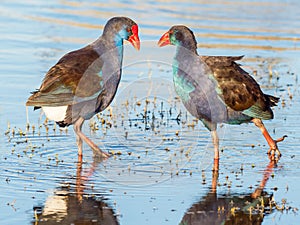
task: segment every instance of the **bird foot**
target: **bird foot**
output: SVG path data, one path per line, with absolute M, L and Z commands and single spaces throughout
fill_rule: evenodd
M 282 155 L 278 148 L 277 144 L 278 142 L 282 142 L 287 136 L 288 135 L 284 135 L 283 137 L 276 139 L 278 140 L 273 140 L 274 144 L 273 142 L 271 146 L 270 144 L 270 149 L 268 150 L 268 154 L 271 161 L 278 161 Z

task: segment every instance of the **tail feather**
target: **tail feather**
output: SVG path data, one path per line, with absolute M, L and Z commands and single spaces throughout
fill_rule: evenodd
M 278 101 L 279 103 L 280 98 L 265 94 L 266 98 L 269 100 L 269 104 L 271 107 L 276 106 L 277 106 Z

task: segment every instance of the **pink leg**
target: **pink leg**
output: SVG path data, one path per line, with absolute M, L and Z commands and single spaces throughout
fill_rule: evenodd
M 213 177 L 212 188 L 213 190 L 216 189 L 216 182 L 218 178 L 219 164 L 219 140 L 218 135 L 216 130 L 212 130 L 211 132 L 212 140 L 214 148 L 214 156 L 213 173 Z
M 83 123 L 82 121 L 82 123 L 77 125 L 75 122 L 74 126 L 74 130 L 76 134 L 76 141 L 78 148 L 78 157 L 80 157 L 80 160 L 79 161 L 83 160 L 82 159 L 82 146 L 83 142 L 79 135 L 77 134 L 76 130 L 80 130 L 81 131 Z M 76 127 L 77 126 L 79 127 Z
M 216 130 L 212 130 L 211 133 L 213 143 L 214 149 L 214 160 L 219 160 L 219 140 L 218 135 Z
M 94 143 L 87 137 L 81 131 L 84 120 L 81 116 L 74 124 L 74 130 L 77 136 L 78 154 L 79 156 L 82 155 L 82 141 L 84 141 L 91 147 L 94 152 L 94 153 L 103 158 L 108 158 L 109 156 L 109 154 L 104 152 Z
M 267 141 L 270 148 L 268 151 L 268 154 L 271 155 L 271 160 L 274 160 L 276 152 L 277 152 L 279 158 L 281 155 L 281 154 L 278 148 L 277 143 L 283 141 L 285 137 L 288 137 L 285 134 L 283 137 L 276 139 L 278 140 L 273 140 L 269 133 L 265 127 L 261 119 L 254 118 L 253 120 L 252 118 L 252 122 L 260 129 L 266 140 Z

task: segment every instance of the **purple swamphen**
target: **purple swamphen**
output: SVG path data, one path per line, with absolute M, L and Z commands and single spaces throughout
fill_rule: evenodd
M 158 43 L 160 47 L 167 45 L 176 45 L 176 52 L 173 63 L 173 79 L 176 92 L 180 97 L 185 107 L 192 115 L 201 120 L 211 133 L 214 147 L 214 157 L 215 161 L 219 161 L 219 140 L 216 129 L 218 123 L 238 124 L 252 122 L 260 129 L 270 147 L 268 153 L 273 160 L 277 152 L 279 158 L 281 154 L 277 147 L 277 143 L 283 140 L 285 136 L 276 140 L 272 139 L 261 120 L 268 120 L 273 118 L 272 106 L 276 106 L 279 100 L 279 98 L 270 95 L 264 94 L 255 80 L 235 62 L 244 56 L 233 57 L 229 56 L 199 56 L 197 52 L 197 43 L 193 32 L 185 26 L 180 25 L 171 27 L 160 39 Z
M 88 120 L 97 113 L 107 108 L 112 101 L 116 93 L 121 78 L 123 53 L 123 40 L 128 40 L 138 51 L 140 47 L 140 43 L 138 33 L 138 26 L 134 21 L 129 18 L 123 17 L 113 17 L 107 23 L 104 28 L 102 36 L 90 44 L 78 50 L 73 51 L 66 54 L 47 72 L 39 89 L 33 92 L 26 103 L 27 106 L 34 106 L 34 109 L 42 109 L 45 113 L 48 119 L 53 120 L 61 127 L 65 127 L 73 124 L 76 135 L 78 148 L 78 155 L 82 158 L 82 145 L 84 140 L 89 145 L 96 154 L 106 159 L 110 155 L 104 152 L 82 132 L 82 126 L 85 120 Z

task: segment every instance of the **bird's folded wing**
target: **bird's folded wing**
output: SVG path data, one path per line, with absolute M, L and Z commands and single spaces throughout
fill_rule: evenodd
M 241 59 L 242 56 L 238 57 L 216 56 L 206 56 L 201 58 L 208 64 L 212 71 L 211 79 L 215 80 L 216 86 L 216 90 L 221 100 L 229 107 L 236 111 L 240 111 L 249 110 L 245 112 L 252 114 L 251 113 L 251 107 L 254 112 L 258 113 L 259 110 L 264 111 L 267 107 L 265 103 L 265 96 L 257 83 L 251 76 L 238 65 L 235 61 Z
M 39 90 L 35 91 L 29 98 L 26 105 L 31 106 L 60 106 L 73 104 L 77 102 L 89 100 L 95 97 L 101 93 L 103 87 L 101 70 L 102 66 L 102 62 L 94 51 L 81 49 L 79 52 L 75 51 L 67 54 L 54 66 L 48 71 Z

